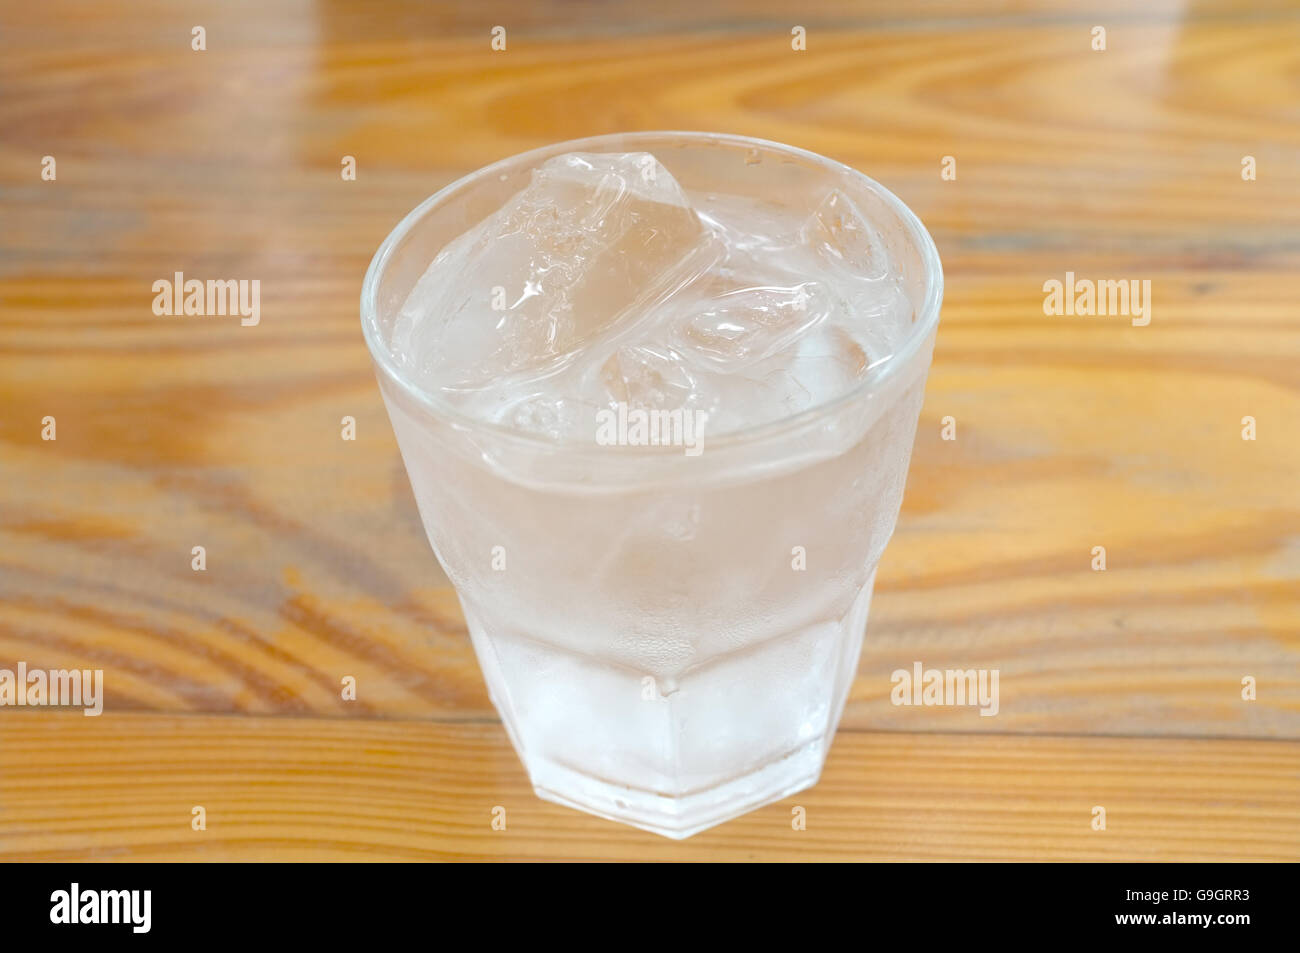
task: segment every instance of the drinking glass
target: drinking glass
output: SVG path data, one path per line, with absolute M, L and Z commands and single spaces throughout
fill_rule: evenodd
M 936 248 L 920 220 L 889 191 L 852 168 L 800 149 L 745 137 L 691 132 L 642 132 L 561 143 L 505 159 L 454 182 L 418 206 L 386 238 L 370 265 L 361 294 L 361 323 L 429 542 L 458 595 L 489 693 L 538 796 L 678 839 L 813 785 L 818 778 L 855 675 L 877 566 L 899 512 L 940 310 L 943 280 Z M 834 188 L 865 212 L 891 258 L 911 307 L 902 327 L 887 329 L 892 354 L 848 392 L 800 413 L 707 438 L 697 457 L 678 447 L 612 446 L 552 438 L 472 417 L 405 372 L 393 344 L 394 321 L 416 282 L 442 247 L 503 205 L 546 159 L 571 152 L 650 152 L 689 193 L 744 195 L 793 215 L 812 210 Z

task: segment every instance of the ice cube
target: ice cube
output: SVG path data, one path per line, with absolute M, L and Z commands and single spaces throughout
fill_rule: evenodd
M 866 279 L 879 279 L 889 274 L 892 266 L 889 255 L 879 234 L 856 204 L 839 190 L 832 190 L 822 201 L 803 225 L 800 231 L 801 241 L 820 255 L 833 267 L 855 277 Z
M 698 383 L 681 356 L 670 347 L 651 343 L 622 346 L 610 356 L 600 369 L 605 398 L 613 403 L 623 403 L 633 408 L 672 410 L 689 406 L 698 392 Z
M 650 154 L 573 154 L 552 158 L 535 170 L 530 184 L 487 219 L 448 245 L 436 258 L 409 297 L 394 333 L 394 344 L 435 387 L 470 390 L 488 385 L 503 376 L 529 372 L 546 373 L 614 328 L 635 308 L 642 309 L 708 267 L 717 256 L 709 233 L 670 174 Z
M 695 403 L 708 409 L 710 431 L 717 435 L 790 416 L 832 399 L 850 390 L 873 366 L 866 348 L 853 334 L 837 322 L 825 322 L 813 328 L 788 347 L 761 361 L 739 368 L 728 368 L 724 371 L 701 371 L 696 373 L 696 389 L 692 398 Z
M 528 397 L 512 406 L 504 419 L 516 429 L 542 435 L 557 440 L 579 431 L 586 408 L 580 401 L 550 394 L 539 394 Z
M 819 281 L 806 281 L 789 286 L 742 287 L 702 300 L 669 303 L 668 307 L 685 309 L 688 313 L 671 325 L 669 333 L 674 346 L 685 356 L 711 368 L 737 370 L 762 360 L 792 345 L 799 337 L 824 320 L 841 302 Z
M 873 364 L 866 348 L 846 327 L 828 323 L 802 339 L 792 353 L 768 367 L 762 381 L 777 394 L 786 413 L 795 413 L 828 401 L 850 390 L 858 380 L 865 376 Z

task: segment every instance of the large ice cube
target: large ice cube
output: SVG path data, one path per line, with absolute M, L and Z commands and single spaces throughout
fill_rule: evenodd
M 531 183 L 486 220 L 448 245 L 436 258 L 409 297 L 394 333 L 394 345 L 429 383 L 444 389 L 477 389 L 510 374 L 546 373 L 626 320 L 632 321 L 650 304 L 709 267 L 716 257 L 708 232 L 672 176 L 648 153 L 610 154 L 573 154 L 555 157 L 534 171 Z

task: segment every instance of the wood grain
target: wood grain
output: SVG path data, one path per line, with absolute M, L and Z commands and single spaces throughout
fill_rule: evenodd
M 1168 806 L 1151 786 L 1124 787 L 1123 760 L 1241 757 L 1250 772 L 1295 758 L 1290 744 L 976 738 L 997 770 L 981 781 L 992 811 L 914 818 L 917 841 L 892 837 L 871 815 L 892 802 L 892 824 L 951 740 L 887 737 L 867 731 L 1300 739 L 1300 172 L 1300 10 L 1292 3 L 1105 3 L 1081 12 L 1050 3 L 845 4 L 659 4 L 652 13 L 612 3 L 287 5 L 56 1 L 0 6 L 0 664 L 105 669 L 104 727 L 0 710 L 5 752 L 58 740 L 74 762 L 107 731 L 121 760 L 116 798 L 142 790 L 151 738 L 179 745 L 188 724 L 227 756 L 254 737 L 304 765 L 326 737 L 413 747 L 396 768 L 418 786 L 459 743 L 477 751 L 454 782 L 483 801 L 503 790 L 548 833 L 512 843 L 479 835 L 474 805 L 442 847 L 429 820 L 413 856 L 667 851 L 634 834 L 530 801 L 488 702 L 456 602 L 425 541 L 358 328 L 358 290 L 371 253 L 404 212 L 447 182 L 493 159 L 560 139 L 628 129 L 708 128 L 788 141 L 854 164 L 899 193 L 932 229 L 945 264 L 947 296 L 901 521 L 880 569 L 865 649 L 829 777 L 809 798 L 852 814 L 838 835 L 806 833 L 801 854 L 933 855 L 969 821 L 966 855 L 1088 854 L 1119 842 L 1123 856 L 1227 856 L 1232 833 L 1242 854 L 1295 855 L 1295 806 L 1227 800 L 1208 841 L 1197 832 L 1194 771 Z M 247 831 L 201 849 L 165 828 L 160 800 L 105 833 L 68 781 L 60 800 L 32 774 L 0 775 L 4 855 L 65 856 L 102 847 L 128 856 L 399 853 L 344 765 L 330 762 L 341 799 L 321 808 L 339 830 L 316 849 L 290 807 L 298 779 L 242 779 L 214 764 L 193 781 L 228 786 Z M 1077 746 L 1093 751 L 1157 834 L 1006 833 L 1007 789 L 1082 790 Z M 889 672 L 912 664 L 1000 669 L 1001 713 L 891 706 Z M 151 283 L 174 274 L 261 280 L 262 322 L 153 316 Z M 1042 283 L 1065 275 L 1152 281 L 1153 322 L 1044 316 Z M 750 841 L 779 811 L 770 809 L 701 840 L 720 857 L 780 853 L 778 842 Z M 127 716 L 124 712 L 329 716 L 320 722 Z M 890 796 L 874 793 L 887 759 L 908 756 L 916 773 Z M 486 31 L 502 22 L 510 32 L 507 52 L 492 53 Z M 259 817 L 250 791 L 290 791 Z M 808 51 L 790 51 L 790 25 L 808 26 Z M 343 725 L 338 719 L 416 719 L 430 724 Z M 1108 26 L 1107 51 L 1089 49 L 1093 24 Z M 190 571 L 192 546 L 207 547 L 207 572 Z M 342 676 L 358 678 L 359 700 L 341 701 Z M 190 50 L 192 25 L 206 26 L 208 50 Z M 357 157 L 357 181 L 340 179 L 341 156 Z M 343 415 L 356 417 L 357 441 L 339 439 Z M 58 441 L 40 440 L 44 416 L 57 417 Z M 1258 701 L 1241 700 L 1242 677 L 1258 679 Z M 40 180 L 44 155 L 57 158 L 57 181 Z M 1107 572 L 1089 569 L 1096 545 L 1107 547 Z M 941 157 L 957 158 L 957 180 L 940 179 Z M 1024 750 L 1046 774 L 1015 773 Z M 1258 440 L 1241 440 L 1242 417 L 1257 419 Z M 1256 157 L 1258 180 L 1242 181 L 1244 155 Z M 939 439 L 946 416 L 956 418 L 957 440 Z
M 513 752 L 496 724 L 441 725 L 352 720 L 130 714 L 96 719 L 18 714 L 22 729 L 0 740 L 0 857 L 22 860 L 378 860 L 511 860 L 631 858 L 642 860 L 1276 860 L 1300 860 L 1300 742 L 840 733 L 817 787 L 678 843 L 543 802 L 534 796 Z M 1106 830 L 1092 830 L 1093 808 L 1106 808 Z M 195 831 L 191 822 L 196 805 L 206 812 L 206 830 Z M 505 808 L 505 830 L 492 830 L 493 809 Z M 806 830 L 792 829 L 795 807 L 805 810 Z

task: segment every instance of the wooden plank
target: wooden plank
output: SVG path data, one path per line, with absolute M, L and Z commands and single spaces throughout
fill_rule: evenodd
M 9 714 L 0 741 L 0 860 L 598 859 L 687 860 L 1029 860 L 1300 860 L 1300 742 L 943 735 L 841 732 L 817 787 L 679 843 L 538 801 L 498 725 L 316 719 L 146 715 L 86 718 L 78 714 Z M 1106 831 L 1092 830 L 1093 807 L 1106 808 Z M 206 809 L 206 831 L 190 827 L 195 805 Z M 506 830 L 491 830 L 492 811 L 505 807 Z M 806 811 L 806 830 L 793 830 L 793 808 Z

